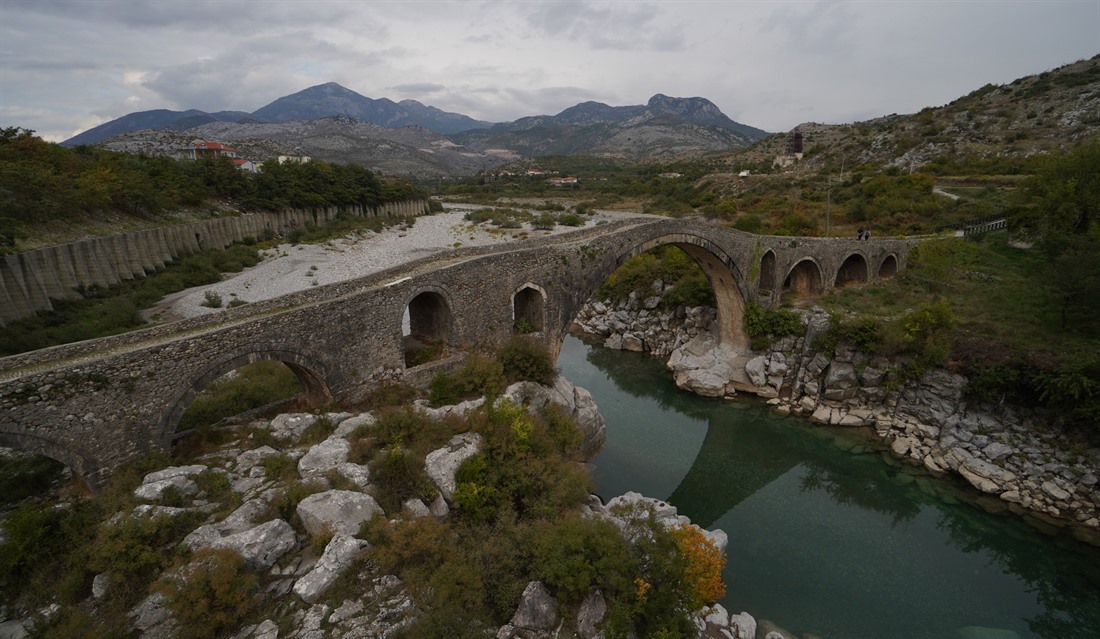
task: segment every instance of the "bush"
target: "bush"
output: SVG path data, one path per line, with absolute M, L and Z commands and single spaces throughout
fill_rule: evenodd
M 371 481 L 375 488 L 375 498 L 386 513 L 399 513 L 405 501 L 415 497 L 429 503 L 434 500 L 436 492 L 434 486 L 425 473 L 423 459 L 406 448 L 391 446 L 378 453 L 370 464 Z
M 167 605 L 180 625 L 176 635 L 182 639 L 200 639 L 213 636 L 229 636 L 249 614 L 254 607 L 259 584 L 258 575 L 246 569 L 244 561 L 237 552 L 227 549 L 208 549 L 197 552 L 191 562 L 159 581 L 155 588 L 167 597 Z
M 503 364 L 499 361 L 485 356 L 473 354 L 467 357 L 461 369 L 452 374 L 440 372 L 434 377 L 430 385 L 429 400 L 434 407 L 454 404 L 464 399 L 485 395 L 492 396 L 500 393 L 505 385 L 505 373 Z
M 750 301 L 745 308 L 744 321 L 746 333 L 751 337 L 769 337 L 774 339 L 789 336 L 798 336 L 805 333 L 805 327 L 799 314 L 793 311 L 777 308 L 766 309 L 755 301 Z
M 531 381 L 550 386 L 557 377 L 557 371 L 552 359 L 546 349 L 537 343 L 521 337 L 513 337 L 503 349 L 498 353 L 498 359 L 503 369 L 504 376 L 509 383 L 520 381 Z
M 128 605 L 144 594 L 146 587 L 171 561 L 176 545 L 206 517 L 202 512 L 191 512 L 180 516 L 124 517 L 112 525 L 101 527 L 97 532 L 90 567 L 97 572 L 105 572 L 109 575 L 111 586 L 109 591 L 115 599 Z
M 882 329 L 880 323 L 873 318 L 861 317 L 849 323 L 837 316 L 831 316 L 828 329 L 815 338 L 814 346 L 831 357 L 835 355 L 837 347 L 842 343 L 850 345 L 863 352 L 872 353 L 876 352 L 883 341 Z
M 221 297 L 218 293 L 211 291 L 207 291 L 204 295 L 204 300 L 201 305 L 202 306 L 212 308 L 221 308 L 223 305 L 223 301 Z

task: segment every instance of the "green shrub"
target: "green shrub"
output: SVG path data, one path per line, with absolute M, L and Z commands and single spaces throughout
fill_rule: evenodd
M 745 305 L 744 321 L 746 333 L 751 337 L 769 337 L 774 339 L 789 336 L 799 336 L 805 333 L 805 327 L 799 314 L 793 311 L 777 308 L 766 309 L 754 300 Z
M 0 508 L 15 503 L 30 496 L 41 495 L 63 476 L 64 464 L 42 455 L 18 453 L 13 455 L 0 454 Z
M 864 317 L 858 318 L 853 321 L 846 321 L 838 316 L 831 316 L 829 326 L 826 331 L 815 337 L 814 346 L 831 357 L 835 355 L 837 347 L 842 343 L 850 345 L 861 351 L 868 353 L 876 353 L 883 341 L 882 329 L 879 322 L 873 318 Z
M 255 607 L 259 583 L 258 576 L 247 569 L 241 556 L 231 549 L 207 549 L 197 552 L 189 563 L 161 579 L 155 588 L 167 597 L 167 605 L 180 625 L 176 635 L 181 639 L 202 639 L 213 636 L 230 636 Z
M 95 535 L 97 525 L 102 514 L 101 505 L 82 500 L 54 508 L 35 503 L 25 504 L 6 516 L 2 524 L 6 540 L 0 546 L 0 583 L 4 601 L 14 603 L 17 598 L 29 598 L 32 602 L 41 603 L 59 595 L 59 586 L 67 581 L 69 586 L 62 594 L 62 601 L 75 601 L 85 596 L 91 577 L 87 572 L 84 554 Z
M 214 308 L 221 308 L 223 305 L 223 301 L 221 297 L 218 293 L 211 291 L 207 291 L 204 295 L 204 300 L 201 305 L 205 307 Z
M 375 497 L 385 512 L 395 514 L 401 511 L 403 503 L 410 498 L 417 497 L 429 504 L 435 498 L 435 487 L 425 473 L 423 459 L 408 449 L 391 446 L 378 453 L 370 464 L 371 481 L 375 488 Z
M 553 523 L 547 522 L 539 526 L 533 540 L 533 572 L 551 591 L 563 605 L 570 606 L 579 603 L 595 588 L 599 589 L 607 596 L 621 595 L 631 591 L 634 577 L 641 569 L 632 553 L 629 545 L 619 532 L 615 525 L 605 520 L 567 516 Z
M 520 337 L 513 337 L 498 354 L 498 359 L 503 369 L 504 376 L 508 382 L 525 381 L 531 381 L 546 385 L 552 385 L 557 376 L 557 371 L 552 359 L 546 349 L 536 342 Z
M 319 443 L 325 440 L 335 431 L 336 427 L 327 415 L 324 415 L 319 417 L 309 426 L 303 431 L 299 438 L 299 445 L 310 445 Z
M 265 457 L 261 461 L 261 465 L 264 470 L 265 478 L 270 481 L 281 481 L 285 479 L 289 479 L 297 476 L 297 460 L 286 453 L 282 453 Z
M 486 356 L 472 354 L 467 357 L 462 367 L 453 374 L 440 372 L 434 377 L 430 385 L 429 400 L 433 406 L 452 405 L 462 400 L 480 396 L 492 396 L 500 393 L 505 385 L 504 367 L 500 361 Z
M 106 572 L 109 576 L 111 585 L 108 591 L 116 600 L 130 604 L 145 593 L 146 586 L 171 562 L 176 545 L 206 517 L 202 512 L 191 512 L 174 517 L 165 515 L 140 517 L 124 516 L 112 525 L 102 526 L 97 532 L 90 567 L 97 572 Z

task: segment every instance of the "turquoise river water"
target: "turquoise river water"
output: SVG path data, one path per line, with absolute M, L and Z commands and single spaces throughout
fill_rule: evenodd
M 668 501 L 704 528 L 722 528 L 729 536 L 726 608 L 772 621 L 798 636 L 809 633 L 825 639 L 1100 639 L 1100 550 L 1066 538 L 1042 534 L 1012 515 L 992 515 L 966 501 L 966 492 L 950 480 L 932 478 L 890 461 L 863 432 L 813 426 L 803 419 L 778 417 L 757 400 L 715 401 L 677 390 L 660 360 L 646 355 L 609 350 L 568 337 L 557 364 L 563 375 L 591 392 L 607 422 L 608 442 L 593 464 L 599 492 L 605 499 L 631 490 Z

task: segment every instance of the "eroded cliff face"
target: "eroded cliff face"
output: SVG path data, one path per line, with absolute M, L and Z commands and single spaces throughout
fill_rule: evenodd
M 1100 451 L 1076 443 L 1041 412 L 1004 405 L 979 405 L 966 398 L 967 378 L 942 369 L 929 370 L 916 379 L 907 380 L 899 373 L 906 361 L 869 356 L 841 343 L 832 356 L 815 348 L 814 339 L 828 328 L 828 316 L 820 308 L 805 313 L 806 335 L 780 339 L 761 352 L 737 353 L 717 343 L 711 332 L 714 314 L 711 309 L 683 309 L 661 312 L 645 308 L 644 300 L 631 299 L 620 303 L 590 302 L 577 318 L 578 329 L 603 338 L 606 347 L 650 352 L 666 358 L 679 387 L 704 396 L 730 396 L 740 392 L 762 396 L 781 413 L 802 416 L 822 425 L 872 428 L 894 455 L 937 475 L 958 475 L 983 494 L 999 499 L 999 506 L 1017 513 L 1032 515 L 1059 526 L 1074 525 L 1076 537 L 1100 545 Z

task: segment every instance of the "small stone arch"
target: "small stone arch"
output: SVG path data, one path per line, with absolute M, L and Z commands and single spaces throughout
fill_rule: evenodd
M 436 287 L 428 287 L 417 290 L 407 301 L 402 321 L 403 348 L 406 366 L 410 365 L 410 353 L 421 352 L 427 347 L 443 350 L 450 340 L 454 320 L 452 310 L 453 306 L 446 292 Z
M 758 291 L 761 296 L 770 296 L 775 285 L 776 275 L 776 257 L 775 252 L 769 249 L 761 258 L 759 268 Z
M 812 258 L 807 257 L 797 262 L 789 271 L 784 281 L 783 291 L 789 291 L 799 297 L 806 297 L 821 294 L 824 290 L 822 273 L 819 264 Z
M 302 386 L 304 395 L 310 404 L 319 405 L 330 403 L 334 398 L 329 385 L 326 381 L 326 367 L 319 362 L 299 352 L 279 349 L 258 349 L 235 354 L 214 364 L 194 378 L 186 389 L 179 394 L 179 398 L 163 416 L 158 431 L 157 443 L 167 449 L 175 438 L 175 431 L 186 409 L 199 394 L 213 382 L 228 373 L 249 364 L 261 361 L 279 361 L 288 367 L 294 374 Z
M 869 270 L 866 258 L 861 253 L 853 253 L 845 259 L 838 270 L 834 283 L 835 288 L 842 288 L 846 286 L 867 282 L 869 278 L 868 273 Z
M 890 254 L 883 259 L 878 271 L 878 277 L 881 279 L 888 279 L 894 277 L 898 271 L 898 261 L 896 255 Z
M 547 294 L 543 287 L 528 281 L 515 290 L 512 296 L 513 316 L 513 325 L 516 330 L 525 329 L 534 332 L 543 332 L 545 327 L 545 310 Z
M 104 468 L 90 454 L 79 447 L 54 441 L 50 439 L 25 432 L 16 432 L 4 425 L 0 425 L 0 446 L 34 454 L 39 454 L 64 464 L 70 471 L 75 482 L 91 491 L 99 488 L 106 476 Z

